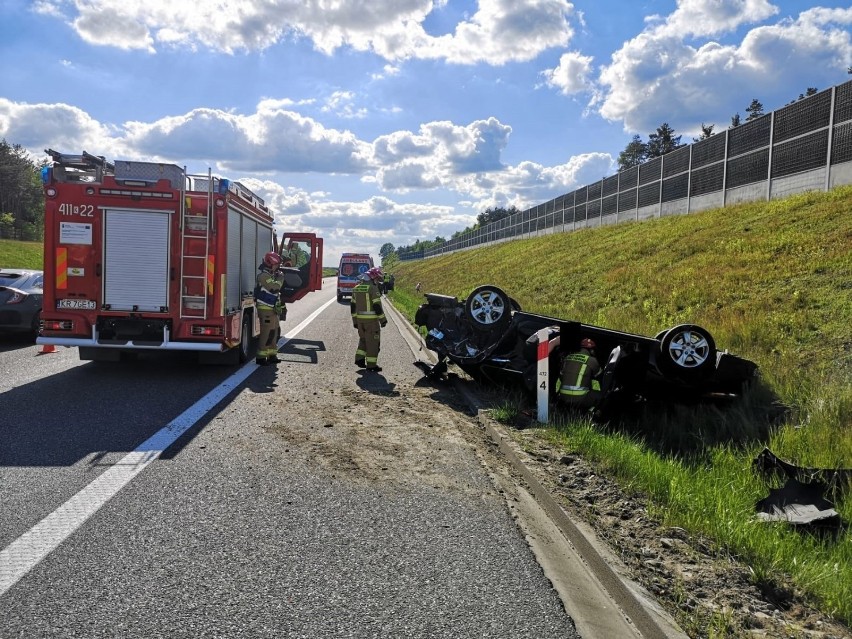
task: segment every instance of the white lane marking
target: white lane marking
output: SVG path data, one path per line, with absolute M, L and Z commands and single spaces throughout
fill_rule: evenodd
M 227 379 L 98 477 L 79 492 L 0 552 L 0 597 L 4 594 L 75 531 L 136 476 L 161 455 L 166 449 L 258 368 L 254 361 L 247 363 Z M 278 345 L 279 349 L 312 322 L 316 317 L 337 299 L 332 298 L 279 340 Z

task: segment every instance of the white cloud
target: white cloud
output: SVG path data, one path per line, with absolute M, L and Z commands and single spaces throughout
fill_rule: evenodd
M 225 170 L 263 172 L 318 172 L 359 174 L 368 168 L 367 154 L 370 148 L 350 132 L 327 129 L 314 120 L 282 107 L 278 101 L 262 101 L 255 114 L 244 116 L 213 109 L 196 109 L 184 115 L 165 118 L 152 123 L 130 122 L 124 124 L 128 144 L 141 154 L 146 156 L 173 157 L 211 162 Z
M 119 7 L 109 6 L 101 6 L 97 11 L 85 10 L 73 21 L 72 26 L 83 39 L 90 44 L 116 47 L 122 49 L 143 49 L 154 53 L 154 39 L 146 25 L 126 14 Z
M 666 19 L 662 30 L 671 35 L 709 36 L 736 30 L 740 25 L 758 23 L 778 13 L 778 8 L 766 0 L 679 0 L 676 10 Z
M 418 203 L 400 203 L 383 196 L 374 196 L 361 201 L 343 201 L 330 199 L 327 193 L 310 193 L 300 189 L 286 188 L 273 181 L 248 178 L 240 181 L 262 197 L 276 214 L 276 228 L 281 232 L 313 232 L 323 237 L 326 247 L 345 246 L 348 251 L 376 253 L 378 248 L 387 241 L 396 246 L 410 245 L 417 239 L 433 239 L 438 235 L 448 238 L 455 232 L 471 225 L 477 215 L 471 211 L 461 212 L 449 206 Z M 330 257 L 325 262 L 330 265 L 337 259 Z
M 400 67 L 396 65 L 386 64 L 383 68 L 381 73 L 375 73 L 371 75 L 371 79 L 376 80 L 380 80 L 397 76 L 401 73 Z
M 593 57 L 583 55 L 578 52 L 570 52 L 562 55 L 558 65 L 555 69 L 546 70 L 542 72 L 547 85 L 556 88 L 562 93 L 566 95 L 588 91 L 591 87 L 590 77 L 592 70 Z
M 424 46 L 417 46 L 410 57 L 446 58 L 450 62 L 465 64 L 484 62 L 491 64 L 502 64 L 512 61 L 527 61 L 533 59 L 546 49 L 567 46 L 574 32 L 567 19 L 573 14 L 573 4 L 564 0 L 479 0 L 479 9 L 469 21 L 458 24 L 454 34 L 425 39 Z
M 335 91 L 326 101 L 325 105 L 321 109 L 322 112 L 332 113 L 344 119 L 360 119 L 367 116 L 367 109 L 358 107 L 354 104 L 355 94 L 350 91 Z
M 406 246 L 418 238 L 446 237 L 472 224 L 480 211 L 489 206 L 516 206 L 523 209 L 594 181 L 611 172 L 613 159 L 607 154 L 595 153 L 572 157 L 563 165 L 547 167 L 530 161 L 507 167 L 500 159 L 512 129 L 492 117 L 463 126 L 444 121 L 423 124 L 417 132 L 398 131 L 367 143 L 349 132 L 326 128 L 318 122 L 288 109 L 290 100 L 263 100 L 249 116 L 212 109 L 200 109 L 150 122 L 127 122 L 119 126 L 101 124 L 80 109 L 63 104 L 21 104 L 0 98 L 0 137 L 17 141 L 39 159 L 48 145 L 61 152 L 77 153 L 83 150 L 112 159 L 140 159 L 175 163 L 198 171 L 210 166 L 218 173 L 240 181 L 264 198 L 277 217 L 280 227 L 293 231 L 313 231 L 351 247 L 355 241 L 372 251 L 385 242 Z M 312 192 L 282 185 L 289 183 L 287 173 L 319 172 L 339 181 L 346 172 L 389 193 L 403 194 L 414 191 L 434 190 L 437 200 L 451 193 L 461 195 L 469 205 L 397 202 L 387 195 L 368 196 L 361 201 L 333 201 L 328 192 Z
M 115 131 L 109 127 L 96 121 L 81 109 L 65 104 L 32 104 L 18 103 L 0 97 L 0 138 L 11 140 L 29 150 L 32 155 L 42 159 L 44 149 L 51 147 L 61 152 L 79 153 L 83 149 L 98 155 L 111 154 L 124 154 L 125 147 L 120 140 L 114 137 Z
M 55 0 L 34 0 L 31 9 L 34 13 L 61 19 L 65 16 L 62 11 L 62 3 Z
M 375 163 L 381 167 L 376 176 L 383 188 L 402 191 L 413 189 L 445 187 L 455 189 L 460 177 L 469 174 L 503 170 L 500 156 L 507 143 L 512 128 L 493 118 L 477 121 L 463 127 L 449 122 L 434 122 L 422 125 L 418 133 L 399 131 L 377 138 L 373 143 L 373 156 Z
M 390 61 L 418 58 L 442 59 L 459 64 L 485 63 L 492 64 L 530 60 L 548 48 L 567 45 L 573 33 L 568 19 L 573 13 L 573 4 L 565 0 L 479 0 L 478 9 L 468 20 L 457 25 L 454 33 L 433 37 L 424 30 L 423 23 L 431 12 L 445 5 L 445 0 L 378 0 L 370 2 L 342 0 L 332 3 L 304 2 L 300 0 L 267 0 L 261 3 L 248 0 L 224 0 L 214 3 L 173 2 L 169 0 L 101 0 L 97 2 L 57 0 L 40 0 L 33 8 L 44 15 L 62 16 L 84 41 L 97 45 L 151 51 L 164 47 L 196 49 L 203 48 L 229 53 L 262 50 L 277 44 L 285 37 L 302 37 L 310 39 L 317 50 L 330 54 L 343 47 L 372 52 Z M 393 73 L 393 67 L 386 67 L 385 73 Z
M 428 163 L 408 160 L 389 166 L 378 168 L 377 180 L 383 189 L 404 193 L 413 190 L 436 189 L 443 185 L 441 178 L 436 174 L 434 166 Z
M 497 173 L 486 173 L 464 176 L 456 181 L 455 189 L 461 194 L 476 200 L 475 208 L 480 211 L 488 206 L 509 206 L 513 205 L 522 210 L 599 180 L 604 176 L 612 174 L 614 165 L 612 156 L 606 153 L 589 153 L 572 157 L 565 164 L 549 167 L 530 161 L 525 161 Z
M 646 29 L 613 54 L 610 64 L 602 68 L 598 80 L 599 90 L 592 103 L 606 120 L 622 121 L 626 132 L 647 134 L 666 121 L 680 133 L 697 134 L 700 122 L 727 126 L 733 113 L 742 113 L 752 98 L 760 99 L 767 111 L 779 108 L 806 90 L 805 86 L 791 88 L 792 83 L 803 77 L 809 78 L 808 85 L 823 88 L 844 81 L 847 67 L 852 61 L 852 40 L 850 36 L 852 9 L 811 9 L 803 12 L 795 19 L 786 19 L 775 24 L 758 26 L 747 32 L 739 44 L 721 44 L 711 40 L 694 47 L 683 39 L 686 34 L 712 34 L 772 15 L 774 7 L 760 0 L 749 1 L 681 0 L 677 10 L 662 23 Z

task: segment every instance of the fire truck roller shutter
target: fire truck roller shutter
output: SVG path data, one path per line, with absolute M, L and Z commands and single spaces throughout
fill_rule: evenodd
M 241 257 L 240 252 L 241 244 L 240 240 L 241 234 L 241 215 L 231 208 L 228 212 L 227 258 L 226 268 L 227 278 L 225 296 L 225 308 L 230 309 L 239 308 L 241 301 L 241 291 L 253 289 L 241 289 L 240 272 Z
M 272 249 L 273 245 L 272 234 L 273 236 L 273 231 L 271 227 L 268 227 L 262 224 L 257 224 L 258 232 L 257 253 L 261 260 L 264 254 Z
M 104 211 L 104 266 L 103 270 L 104 302 L 114 310 L 157 312 L 168 306 L 170 212 L 120 209 Z
M 258 270 L 262 257 L 269 249 L 264 247 L 261 253 L 261 259 L 258 259 L 258 254 L 257 223 L 249 217 L 243 216 L 242 221 L 241 248 L 242 261 L 241 262 L 241 291 L 248 292 L 254 291 Z

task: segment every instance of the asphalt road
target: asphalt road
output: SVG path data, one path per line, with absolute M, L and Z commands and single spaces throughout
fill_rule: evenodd
M 362 427 L 368 420 L 348 398 L 393 400 L 421 378 L 405 338 L 393 324 L 383 335 L 381 387 L 371 387 L 351 364 L 357 338 L 350 324 L 348 306 L 335 302 L 333 279 L 323 289 L 290 306 L 284 334 L 302 326 L 281 352 L 285 361 L 275 372 L 249 363 L 235 381 L 233 368 L 199 367 L 191 357 L 169 354 L 121 364 L 80 362 L 73 348 L 38 357 L 34 345 L 4 338 L 0 348 L 0 637 L 561 637 L 578 637 L 574 624 L 509 511 L 504 498 L 472 450 L 459 439 L 449 438 L 440 445 L 443 465 L 418 481 L 416 472 L 405 482 L 364 481 L 332 463 L 318 463 L 315 430 L 331 426 L 315 415 L 319 404 L 341 402 Z M 404 444 L 395 444 L 396 460 L 407 460 Z

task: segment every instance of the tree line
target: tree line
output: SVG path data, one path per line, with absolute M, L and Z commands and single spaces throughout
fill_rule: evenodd
M 19 144 L 10 144 L 3 138 L 0 142 L 0 238 L 28 241 L 39 241 L 43 239 L 44 202 L 43 189 L 41 182 L 41 170 L 45 163 L 36 164 L 30 160 L 25 150 Z
M 488 208 L 479 214 L 475 224 L 460 231 L 453 233 L 451 240 L 458 237 L 504 219 L 522 212 L 517 207 L 512 206 L 508 208 L 502 207 Z M 396 247 L 390 243 L 386 243 L 381 247 L 379 254 L 385 265 L 390 256 L 395 253 L 399 255 L 422 252 L 441 247 L 447 240 L 437 235 L 435 240 L 429 241 L 416 240 L 414 244 Z

